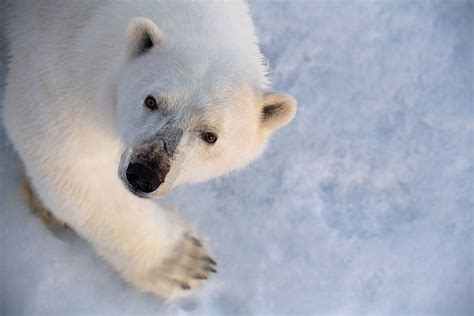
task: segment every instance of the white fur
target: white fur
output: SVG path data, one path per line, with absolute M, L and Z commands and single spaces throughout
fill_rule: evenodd
M 150 200 L 139 198 L 128 191 L 119 178 L 128 157 L 139 140 L 162 127 L 160 119 L 150 118 L 143 107 L 143 100 L 147 95 L 163 93 L 167 97 L 169 109 L 185 132 L 177 150 L 176 158 L 164 183 L 153 195 L 163 195 L 176 186 L 188 182 L 202 181 L 246 165 L 263 151 L 266 139 L 273 131 L 289 122 L 294 114 L 296 104 L 290 96 L 267 93 L 266 72 L 246 3 L 239 2 L 120 1 L 15 1 L 9 9 L 7 33 L 12 57 L 8 72 L 4 115 L 7 132 L 25 164 L 26 171 L 43 203 L 60 219 L 69 224 L 84 238 L 129 281 L 139 288 L 168 298 L 183 295 L 184 291 L 164 277 L 159 270 L 163 260 L 177 256 L 176 247 L 189 227 L 168 211 L 161 208 Z M 136 32 L 133 21 L 143 23 L 154 29 L 156 45 L 142 56 L 134 57 L 132 53 Z M 200 124 L 217 130 L 219 138 L 214 146 L 205 145 L 195 134 Z M 269 101 L 281 103 L 285 109 L 269 119 L 271 124 L 262 119 L 262 109 Z

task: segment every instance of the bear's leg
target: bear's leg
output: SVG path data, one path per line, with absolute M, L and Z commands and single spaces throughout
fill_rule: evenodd
M 32 183 L 45 205 L 58 219 L 67 223 L 78 234 L 90 242 L 99 254 L 103 257 L 127 280 L 143 291 L 148 291 L 169 299 L 186 295 L 193 289 L 199 288 L 204 280 L 215 271 L 215 263 L 203 241 L 190 225 L 183 223 L 177 216 L 175 212 L 162 208 L 150 200 L 139 198 L 127 191 L 117 177 L 115 168 L 106 164 L 66 167 L 49 162 L 44 168 L 36 168 L 28 174 L 34 174 Z M 47 172 L 36 173 L 43 170 Z

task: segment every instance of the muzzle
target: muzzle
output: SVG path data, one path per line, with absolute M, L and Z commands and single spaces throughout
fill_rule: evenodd
M 170 170 L 173 157 L 183 134 L 183 130 L 168 123 L 156 133 L 155 133 L 139 143 L 134 149 L 125 173 L 126 177 L 127 183 L 132 192 L 140 196 L 151 193 L 159 188 L 161 184 L 166 181 L 166 177 Z

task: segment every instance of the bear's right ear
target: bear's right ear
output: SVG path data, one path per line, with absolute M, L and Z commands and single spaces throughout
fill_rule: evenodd
M 128 55 L 131 59 L 141 55 L 145 53 L 154 47 L 160 45 L 162 41 L 162 34 L 159 28 L 150 20 L 142 17 L 138 17 L 131 20 L 128 26 L 127 32 L 128 34 Z

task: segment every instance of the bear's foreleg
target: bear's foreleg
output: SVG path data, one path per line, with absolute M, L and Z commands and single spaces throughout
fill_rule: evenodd
M 174 212 L 160 207 L 152 201 L 136 197 L 127 191 L 113 173 L 108 173 L 103 167 L 96 169 L 89 166 L 82 168 L 78 167 L 63 169 L 58 166 L 51 168 L 51 164 L 49 169 L 40 170 L 55 170 L 40 177 L 36 176 L 34 180 L 40 180 L 36 187 L 41 188 L 38 193 L 48 209 L 61 221 L 66 223 L 81 236 L 90 242 L 99 254 L 107 260 L 127 280 L 141 290 L 151 292 L 168 299 L 183 296 L 202 285 L 203 280 L 207 279 L 211 273 L 216 272 L 215 264 L 202 240 L 190 225 L 183 223 Z

